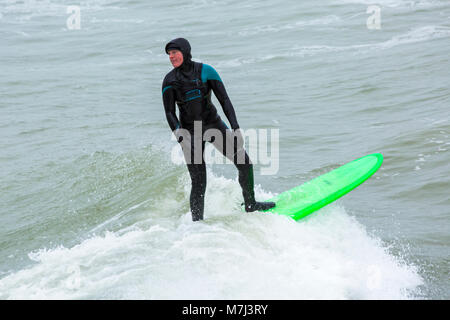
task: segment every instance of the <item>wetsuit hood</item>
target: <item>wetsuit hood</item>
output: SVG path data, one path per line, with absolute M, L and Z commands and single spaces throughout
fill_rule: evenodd
M 190 65 L 192 56 L 191 55 L 191 47 L 187 39 L 181 38 L 176 38 L 167 43 L 165 47 L 165 51 L 167 54 L 169 50 L 176 49 L 181 51 L 183 55 L 183 63 L 179 68 L 181 67 Z

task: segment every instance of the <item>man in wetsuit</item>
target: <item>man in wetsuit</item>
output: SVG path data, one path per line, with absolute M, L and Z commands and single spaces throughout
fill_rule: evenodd
M 206 132 L 214 132 L 208 140 L 236 165 L 239 173 L 239 182 L 242 189 L 246 212 L 266 210 L 275 206 L 274 202 L 255 202 L 254 190 L 253 166 L 244 148 L 242 139 L 236 139 L 239 134 L 239 127 L 234 109 L 227 94 L 223 83 L 217 72 L 209 65 L 191 61 L 191 48 L 189 42 L 181 37 L 168 42 L 165 49 L 174 68 L 165 76 L 162 87 L 162 94 L 166 117 L 169 125 L 182 147 L 192 183 L 190 198 L 190 204 L 193 221 L 202 220 L 204 208 L 204 197 L 206 189 L 206 168 L 203 156 L 205 141 L 202 135 Z M 232 129 L 230 130 L 219 116 L 215 107 L 211 101 L 211 91 L 213 91 L 221 105 Z M 180 119 L 177 118 L 175 104 L 177 104 L 180 112 Z M 201 131 L 199 135 L 194 134 L 195 129 L 200 127 Z

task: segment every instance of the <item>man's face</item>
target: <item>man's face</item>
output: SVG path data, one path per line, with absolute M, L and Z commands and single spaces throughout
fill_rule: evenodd
M 181 51 L 179 50 L 174 49 L 168 51 L 170 61 L 172 64 L 174 68 L 180 67 L 183 62 L 183 56 Z

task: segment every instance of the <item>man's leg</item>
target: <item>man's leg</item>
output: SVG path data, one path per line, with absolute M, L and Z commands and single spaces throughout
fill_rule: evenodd
M 219 121 L 214 127 L 222 132 L 222 145 L 219 143 L 212 142 L 218 150 L 222 152 L 227 158 L 233 162 L 238 170 L 239 176 L 239 181 L 242 191 L 245 204 L 245 210 L 248 212 L 259 210 L 266 210 L 275 206 L 275 203 L 271 202 L 256 202 L 254 192 L 254 183 L 253 166 L 249 157 L 244 148 L 244 142 L 242 137 L 238 138 L 234 137 L 223 121 Z
M 191 208 L 192 218 L 193 221 L 203 220 L 204 214 L 204 199 L 206 188 L 206 168 L 205 163 L 201 164 L 191 164 L 187 165 L 191 179 L 190 207 Z
M 192 133 L 189 137 L 180 142 L 191 179 L 190 207 L 193 221 L 203 220 L 204 214 L 204 199 L 206 188 L 206 167 L 203 156 L 205 142 L 199 140 L 194 144 L 194 136 Z M 198 153 L 196 158 L 196 153 Z M 196 160 L 200 159 L 200 161 Z

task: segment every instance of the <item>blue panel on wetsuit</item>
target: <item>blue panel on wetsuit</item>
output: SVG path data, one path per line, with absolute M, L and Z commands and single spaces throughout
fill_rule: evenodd
M 191 90 L 185 93 L 185 102 L 193 100 L 199 98 L 201 98 L 201 91 L 198 89 L 193 89 L 195 90 Z
M 207 82 L 207 80 L 213 80 L 222 81 L 219 75 L 214 68 L 209 65 L 205 64 L 203 64 L 201 76 L 202 80 L 202 82 Z
M 164 92 L 168 89 L 172 87 L 172 86 L 169 85 L 169 86 L 164 87 L 163 91 L 162 89 L 162 94 L 164 94 Z

